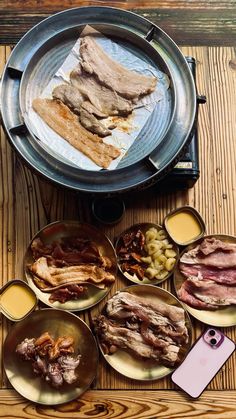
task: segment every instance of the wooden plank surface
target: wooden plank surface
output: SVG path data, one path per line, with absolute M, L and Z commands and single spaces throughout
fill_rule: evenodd
M 0 418 L 19 419 L 36 419 L 55 418 L 71 419 L 75 418 L 80 419 L 89 419 L 87 418 L 99 419 L 177 419 L 181 418 L 186 419 L 192 418 L 199 419 L 234 419 L 236 412 L 236 391 L 226 391 L 222 393 L 215 391 L 207 391 L 197 400 L 193 401 L 189 398 L 175 391 L 121 391 L 102 391 L 88 391 L 80 398 L 65 405 L 59 406 L 49 407 L 33 404 L 19 397 L 16 392 L 9 390 L 2 390 L 0 393 Z
M 140 14 L 159 26 L 164 30 L 180 45 L 236 45 L 236 3 L 234 0 L 224 1 L 213 0 L 199 1 L 195 0 L 181 1 L 171 0 L 167 1 L 150 1 L 118 0 L 114 1 L 102 0 L 73 0 L 58 0 L 56 1 L 44 0 L 39 1 L 35 0 L 0 0 L 0 44 L 9 44 L 16 43 L 26 31 L 45 18 L 54 13 L 68 8 L 92 5 L 105 6 L 110 6 L 127 9 Z
M 145 191 L 140 200 L 140 193 L 125 197 L 126 209 L 125 218 L 118 224 L 112 227 L 107 227 L 97 224 L 112 240 L 123 230 L 132 224 L 147 221 L 161 223 L 166 213 L 180 205 L 189 204 L 199 210 L 206 222 L 207 233 L 224 233 L 236 235 L 236 222 L 234 214 L 236 205 L 235 142 L 234 136 L 236 131 L 235 113 L 236 105 L 235 87 L 236 82 L 235 51 L 233 47 L 182 47 L 184 54 L 194 56 L 197 60 L 197 83 L 198 91 L 207 95 L 207 104 L 200 107 L 199 120 L 200 178 L 195 187 L 187 191 L 177 191 L 173 193 L 154 191 Z M 235 353 L 211 383 L 209 389 L 218 391 L 204 393 L 200 400 L 193 403 L 179 392 L 166 391 L 175 388 L 168 378 L 151 383 L 141 383 L 124 378 L 112 370 L 101 357 L 97 379 L 93 384 L 94 391 L 89 391 L 80 399 L 61 408 L 42 408 L 29 403 L 11 391 L 2 389 L 11 387 L 4 376 L 1 362 L 0 417 L 6 417 L 7 409 L 11 406 L 11 418 L 66 417 L 78 417 L 137 418 L 148 419 L 156 417 L 169 418 L 189 417 L 210 418 L 221 418 L 236 417 L 235 398 L 236 383 Z M 39 178 L 26 168 L 11 149 L 1 129 L 0 171 L 1 176 L 0 226 L 1 230 L 0 251 L 1 280 L 2 284 L 15 277 L 22 278 L 22 259 L 26 248 L 32 236 L 47 223 L 60 219 L 75 219 L 87 222 L 93 222 L 87 196 L 60 189 Z M 85 312 L 79 316 L 90 325 L 91 317 L 103 306 L 103 302 L 89 312 Z M 1 332 L 1 344 L 11 324 L 2 317 Z M 125 279 L 119 278 L 110 294 L 129 284 Z M 0 46 L 1 67 L 9 52 L 9 47 Z M 194 321 L 194 340 L 204 328 L 200 322 Z M 236 341 L 236 331 L 235 327 L 222 330 L 230 337 Z M 165 281 L 162 286 L 166 289 L 173 290 L 171 281 Z

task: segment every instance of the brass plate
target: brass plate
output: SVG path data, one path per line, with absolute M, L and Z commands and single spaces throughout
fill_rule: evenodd
M 227 306 L 214 311 L 210 310 L 202 310 L 196 309 L 184 303 L 182 303 L 188 312 L 194 317 L 202 322 L 212 326 L 224 327 L 235 326 L 236 324 L 236 310 L 235 305 Z M 176 293 L 180 288 L 182 284 L 186 278 L 182 274 L 179 269 L 179 265 L 178 263 L 176 269 L 174 273 L 174 284 Z M 213 237 L 222 241 L 236 244 L 236 237 L 228 235 L 208 235 L 203 238 L 211 238 Z M 204 239 L 202 238 L 194 243 L 186 247 L 179 257 L 181 257 L 184 253 L 193 248 Z
M 164 279 L 149 279 L 145 276 L 143 280 L 139 280 L 136 276 L 123 271 L 121 266 L 119 263 L 119 256 L 117 253 L 117 259 L 118 267 L 121 273 L 128 279 L 132 282 L 138 284 L 147 284 L 156 285 L 161 283 L 169 278 L 173 273 L 177 263 L 179 252 L 178 246 L 175 244 L 168 234 L 164 226 L 152 223 L 140 223 L 132 226 L 127 229 L 120 234 L 117 240 L 115 245 L 116 253 L 121 240 L 123 235 L 134 230 L 138 228 L 142 231 L 143 234 L 145 234 L 147 230 L 153 227 L 157 229 L 159 231 L 164 229 L 166 233 L 169 241 L 173 246 L 173 251 L 174 249 L 177 255 L 176 258 L 176 262 L 174 267 Z
M 113 284 L 102 289 L 100 289 L 91 284 L 86 284 L 87 290 L 80 296 L 78 300 L 73 300 L 62 303 L 57 301 L 52 303 L 49 301 L 50 293 L 43 292 L 34 283 L 32 275 L 27 268 L 28 265 L 33 263 L 34 260 L 31 249 L 31 244 L 34 239 L 39 237 L 44 243 L 49 244 L 61 238 L 65 238 L 75 236 L 93 240 L 96 244 L 102 256 L 106 256 L 110 258 L 112 262 L 112 266 L 108 271 L 116 276 L 117 270 L 117 262 L 114 247 L 108 238 L 100 231 L 91 225 L 74 221 L 57 221 L 46 226 L 35 235 L 29 245 L 24 258 L 24 272 L 29 285 L 34 291 L 40 301 L 49 306 L 55 308 L 72 311 L 79 311 L 87 309 L 93 306 L 103 299 L 110 290 Z
M 127 351 L 119 348 L 114 354 L 109 355 L 104 353 L 104 352 L 98 338 L 99 347 L 105 359 L 110 365 L 112 367 L 121 374 L 127 377 L 135 380 L 152 381 L 162 378 L 173 372 L 175 368 L 172 368 L 159 364 L 153 360 L 145 360 L 139 359 Z M 183 308 L 183 306 L 176 297 L 169 292 L 161 288 L 147 284 L 143 285 L 133 285 L 121 290 L 146 299 L 155 302 L 157 301 Z M 190 318 L 186 310 L 185 313 L 185 320 L 189 335 L 189 342 L 186 344 L 184 349 L 182 348 L 180 352 L 181 359 L 184 359 L 191 346 L 192 336 L 192 326 Z M 101 313 L 105 314 L 105 305 Z
M 3 361 L 6 374 L 12 386 L 24 397 L 34 402 L 47 405 L 54 405 L 67 402 L 81 395 L 90 385 L 94 379 L 96 374 L 98 361 L 98 352 L 96 342 L 88 326 L 78 317 L 71 313 L 60 310 L 48 309 L 35 311 L 23 320 L 13 325 L 8 334 L 4 343 L 3 354 Z M 60 335 L 73 335 L 75 342 L 75 355 L 81 353 L 81 361 L 77 369 L 78 373 L 78 381 L 72 385 L 64 384 L 60 389 L 56 389 L 51 386 L 41 378 L 34 375 L 30 362 L 21 360 L 15 351 L 17 345 L 26 338 L 31 338 L 40 336 L 44 331 L 48 331 L 52 336 L 56 338 Z

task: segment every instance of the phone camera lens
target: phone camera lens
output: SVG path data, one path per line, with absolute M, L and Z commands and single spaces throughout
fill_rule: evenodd
M 210 342 L 213 346 L 214 345 L 217 343 L 217 340 L 213 338 L 210 340 Z
M 215 334 L 215 330 L 211 329 L 209 332 L 210 337 L 211 336 L 214 336 Z

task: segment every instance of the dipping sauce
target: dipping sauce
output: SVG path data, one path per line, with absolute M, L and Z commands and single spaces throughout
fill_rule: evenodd
M 36 297 L 33 292 L 27 286 L 23 285 L 19 282 L 14 282 L 7 287 L 0 296 L 0 300 L 1 310 L 5 315 L 13 320 L 19 320 L 29 313 L 35 306 L 37 301 Z
M 104 224 L 114 224 L 119 222 L 122 218 L 124 214 L 125 210 L 125 206 L 123 200 L 122 200 L 117 197 L 108 197 L 106 198 L 98 198 L 93 201 L 92 206 L 92 211 L 95 218 L 100 222 Z
M 178 211 L 167 217 L 165 222 L 166 228 L 168 232 L 174 241 L 179 244 L 186 244 L 200 237 L 204 233 L 204 229 L 199 220 L 191 210 L 185 209 Z

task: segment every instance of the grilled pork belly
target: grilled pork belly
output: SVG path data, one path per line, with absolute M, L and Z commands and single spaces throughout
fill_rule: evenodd
M 95 35 L 87 36 L 81 39 L 80 50 L 81 60 L 81 64 L 83 68 L 87 73 L 95 75 L 101 84 L 110 88 L 125 98 L 130 99 L 138 99 L 141 95 L 145 95 L 154 91 L 157 80 L 155 77 L 142 75 L 134 71 L 131 71 L 109 57 L 97 43 L 95 40 L 96 34 Z
M 124 98 L 119 95 L 112 89 L 103 85 L 99 81 L 95 76 L 85 72 L 81 66 L 79 65 L 71 72 L 70 76 L 70 80 L 73 86 L 78 89 L 81 94 L 85 97 L 101 112 L 107 116 L 116 115 L 127 115 L 132 112 L 134 106 L 132 102 Z
M 66 105 L 56 100 L 36 98 L 33 102 L 32 107 L 46 123 L 51 128 L 58 134 L 93 161 L 99 166 L 105 168 L 109 166 L 113 159 L 117 158 L 120 154 L 120 152 L 116 147 L 104 143 L 100 137 L 87 131 L 80 123 L 77 116 L 73 113 L 70 110 Z
M 79 120 L 82 126 L 91 132 L 103 137 L 110 135 L 111 131 L 104 126 L 95 116 L 94 114 L 103 115 L 100 111 L 95 108 L 91 103 L 85 101 L 83 96 L 78 89 L 71 85 L 62 84 L 58 86 L 53 90 L 52 94 L 53 98 L 59 100 L 69 107 L 73 112 L 79 116 Z

